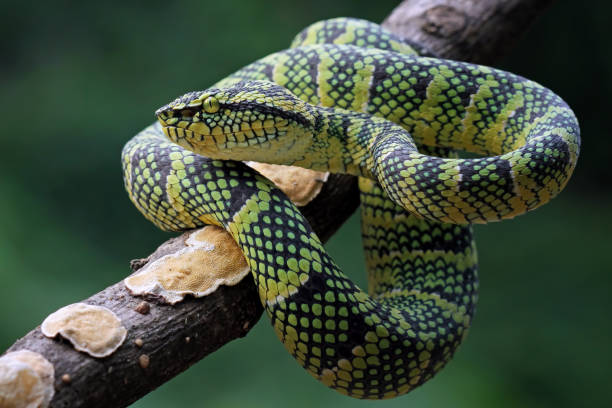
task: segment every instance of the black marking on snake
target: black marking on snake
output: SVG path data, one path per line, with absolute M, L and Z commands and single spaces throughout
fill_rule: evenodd
M 273 65 L 268 63 L 269 64 L 261 64 L 264 65 L 262 69 L 260 71 L 268 80 L 272 80 L 274 67 Z
M 246 101 L 242 101 L 238 103 L 230 103 L 220 104 L 220 108 L 227 108 L 235 112 L 246 111 L 251 111 L 260 113 L 271 116 L 289 120 L 307 128 L 313 128 L 314 124 L 303 115 L 294 111 L 290 111 L 271 106 L 260 104 L 256 102 Z
M 230 161 L 214 161 L 224 165 L 233 167 L 233 169 L 237 174 L 232 177 L 238 184 L 238 188 L 231 188 L 231 198 L 227 204 L 228 211 L 231 219 L 239 212 L 248 200 L 255 195 L 256 196 L 258 189 L 256 186 L 257 176 L 252 172 L 248 166 L 240 162 Z
M 530 166 L 533 174 L 532 179 L 541 188 L 548 184 L 546 181 L 547 177 L 554 177 L 559 184 L 560 179 L 565 179 L 565 172 L 562 170 L 566 169 L 570 159 L 570 153 L 567 145 L 563 139 L 557 135 L 549 135 L 549 136 L 529 142 L 525 145 L 524 150 L 531 154 L 531 159 Z M 545 151 L 547 149 L 557 150 L 562 152 L 563 157 L 555 161 L 553 166 L 548 162 L 549 158 Z M 538 146 L 537 144 L 543 145 L 543 147 Z
M 295 74 L 287 76 L 287 81 L 283 86 L 291 91 L 298 97 L 311 103 L 318 103 L 317 97 L 317 89 L 316 85 L 318 80 L 319 71 L 320 57 L 317 53 L 308 49 L 296 48 L 285 51 L 284 55 L 289 59 L 282 64 L 287 67 L 293 67 Z M 307 73 L 308 78 L 302 75 L 303 71 Z M 305 91 L 309 88 L 309 92 Z
M 340 36 L 345 33 L 345 29 L 341 28 L 336 24 L 325 23 L 323 26 L 323 30 L 317 32 L 318 43 L 323 42 L 327 38 L 333 40 L 324 42 L 332 42 Z

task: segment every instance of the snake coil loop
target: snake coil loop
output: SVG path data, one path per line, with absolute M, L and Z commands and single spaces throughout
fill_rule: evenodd
M 205 91 L 188 93 L 156 111 L 159 123 L 145 129 L 126 144 L 122 152 L 125 186 L 135 206 L 151 221 L 164 230 L 183 230 L 213 223 L 226 229 L 240 246 L 249 265 L 262 302 L 276 332 L 287 349 L 311 375 L 341 393 L 359 398 L 381 399 L 404 394 L 431 378 L 448 362 L 466 334 L 474 312 L 478 288 L 476 251 L 470 224 L 510 218 L 543 205 L 562 190 L 574 169 L 579 151 L 579 128 L 572 110 L 553 92 L 531 81 L 506 72 L 471 64 L 419 56 L 413 46 L 376 25 L 362 20 L 340 18 L 316 23 L 299 33 L 289 49 L 272 54 L 245 67 Z M 359 175 L 362 209 L 362 233 L 368 271 L 368 293 L 364 292 L 339 270 L 297 208 L 266 179 L 234 159 L 294 165 Z M 471 159 L 457 159 L 456 148 L 486 156 Z

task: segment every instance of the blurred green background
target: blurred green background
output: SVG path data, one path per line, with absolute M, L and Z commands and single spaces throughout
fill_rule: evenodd
M 119 158 L 121 147 L 130 137 L 153 120 L 153 110 L 185 91 L 204 88 L 236 69 L 264 55 L 287 46 L 293 35 L 312 21 L 343 15 L 381 21 L 399 1 L 310 1 L 306 2 L 229 0 L 219 1 L 165 1 L 47 2 L 2 2 L 0 22 L 0 101 L 4 119 L 1 128 L 0 195 L 0 351 L 5 349 L 60 306 L 79 301 L 126 276 L 129 259 L 146 255 L 168 237 L 150 224 L 134 210 L 122 187 Z M 449 366 L 430 382 L 403 398 L 378 403 L 353 400 L 325 388 L 309 376 L 287 354 L 264 317 L 245 339 L 235 341 L 136 403 L 134 407 L 214 406 L 314 406 L 523 407 L 588 407 L 611 406 L 612 329 L 610 324 L 612 268 L 610 157 L 612 130 L 612 47 L 611 2 L 581 2 L 579 6 L 569 1 L 559 1 L 528 31 L 511 54 L 497 65 L 549 86 L 568 101 L 581 121 L 583 147 L 577 170 L 567 189 L 551 204 L 515 220 L 476 228 L 480 258 L 481 297 L 471 333 Z M 353 255 L 360 244 L 358 219 L 356 215 L 327 246 L 337 260 L 359 282 L 364 282 L 363 260 Z

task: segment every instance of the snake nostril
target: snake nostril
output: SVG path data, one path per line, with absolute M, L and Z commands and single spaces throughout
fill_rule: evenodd
M 193 118 L 197 115 L 198 111 L 195 109 L 182 109 L 180 113 L 180 114 L 184 120 L 185 119 L 189 120 Z

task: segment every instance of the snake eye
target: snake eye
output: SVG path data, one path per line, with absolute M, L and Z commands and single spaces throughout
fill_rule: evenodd
M 202 103 L 203 108 L 205 112 L 210 113 L 216 113 L 219 109 L 219 104 L 218 100 L 214 97 L 212 96 L 208 96 Z

